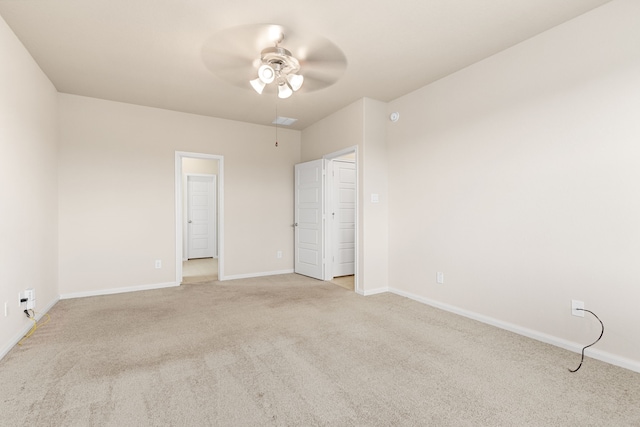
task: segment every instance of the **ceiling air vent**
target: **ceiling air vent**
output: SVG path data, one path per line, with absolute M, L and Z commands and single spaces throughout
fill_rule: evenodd
M 279 116 L 271 123 L 273 124 L 285 126 L 290 126 L 298 120 L 294 118 L 281 117 Z

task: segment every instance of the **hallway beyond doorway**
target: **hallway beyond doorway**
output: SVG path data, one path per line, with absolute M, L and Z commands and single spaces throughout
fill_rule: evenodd
M 183 273 L 182 284 L 189 283 L 205 282 L 218 280 L 218 259 L 214 258 L 202 258 L 200 259 L 192 259 L 187 261 L 183 261 Z
M 355 276 L 353 275 L 346 275 L 348 276 L 334 277 L 332 281 L 330 282 L 334 284 L 351 291 L 354 291 L 355 287 Z

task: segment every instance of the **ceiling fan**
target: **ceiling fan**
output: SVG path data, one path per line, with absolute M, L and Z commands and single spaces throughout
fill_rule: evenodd
M 279 25 L 267 24 L 255 24 L 229 28 L 215 34 L 204 43 L 202 53 L 204 63 L 212 73 L 229 83 L 244 88 L 253 88 L 258 93 L 277 91 L 278 98 L 288 98 L 295 92 L 309 92 L 325 88 L 337 82 L 346 69 L 347 61 L 342 51 L 330 41 L 320 36 L 307 35 L 287 29 Z

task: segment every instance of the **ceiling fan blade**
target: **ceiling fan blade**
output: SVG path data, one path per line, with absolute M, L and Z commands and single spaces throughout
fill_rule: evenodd
M 344 73 L 346 68 L 343 64 L 317 62 L 312 64 L 302 64 L 300 73 L 305 77 L 305 84 L 306 86 L 308 81 L 313 80 L 317 82 L 312 86 L 320 89 L 332 85 L 340 79 Z
M 202 58 L 205 65 L 212 73 L 217 74 L 228 69 L 233 69 L 241 72 L 246 69 L 245 73 L 253 71 L 254 67 L 253 65 L 254 57 L 245 55 L 241 53 L 232 51 L 228 51 L 221 49 L 216 45 L 208 45 L 204 44 L 202 51 Z
M 343 74 L 346 69 L 346 63 L 335 62 L 315 61 L 308 62 L 304 61 L 306 62 L 301 63 L 301 70 L 311 73 L 321 73 L 339 76 Z
M 346 62 L 346 58 L 344 54 L 337 46 L 327 39 L 318 37 L 303 44 L 297 45 L 293 51 L 295 56 L 301 61 L 327 61 Z
M 280 26 L 268 24 L 252 24 L 228 28 L 217 33 L 204 42 L 203 50 L 205 48 L 210 52 L 217 52 L 221 54 L 227 53 L 253 59 L 258 58 L 262 49 L 275 45 L 276 41 L 280 36 L 284 28 Z
M 317 91 L 328 87 L 332 85 L 337 81 L 333 80 L 327 80 L 323 78 L 319 78 L 311 76 L 307 78 L 306 77 L 303 85 L 299 91 L 301 93 L 305 93 Z
M 305 78 L 305 83 L 307 91 L 318 90 L 333 84 L 343 75 L 347 65 L 347 61 L 343 52 L 334 44 L 325 38 L 319 37 L 315 37 L 306 39 L 305 44 L 296 47 L 295 51 L 300 62 L 300 72 Z

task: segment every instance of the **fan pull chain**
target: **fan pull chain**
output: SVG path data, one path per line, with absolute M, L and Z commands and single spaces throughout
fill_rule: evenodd
M 278 147 L 278 108 L 277 97 L 275 106 L 276 116 L 275 122 L 276 128 L 275 130 L 276 134 L 275 143 L 275 147 Z

